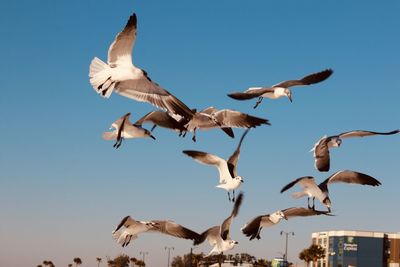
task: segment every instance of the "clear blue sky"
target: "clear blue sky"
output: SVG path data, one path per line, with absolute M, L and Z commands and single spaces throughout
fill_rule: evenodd
M 328 174 L 320 174 L 314 169 L 312 154 L 307 152 L 320 137 L 355 129 L 387 131 L 399 128 L 400 6 L 399 1 L 250 1 L 131 1 L 48 1 L 15 1 L 3 2 L 0 23 L 2 59 L 0 81 L 2 92 L 0 98 L 0 213 L 0 265 L 11 267 L 35 266 L 45 260 L 51 260 L 58 266 L 66 266 L 75 257 L 81 257 L 84 266 L 94 266 L 96 257 L 114 257 L 121 253 L 139 257 L 139 251 L 148 251 L 147 266 L 164 266 L 168 257 L 163 246 L 174 246 L 173 255 L 181 255 L 190 251 L 191 242 L 154 234 L 144 234 L 123 250 L 113 240 L 110 233 L 122 217 L 129 215 L 141 220 L 172 219 L 199 232 L 222 222 L 231 209 L 225 191 L 215 188 L 218 173 L 213 168 L 201 165 L 180 153 L 185 149 L 204 150 L 227 158 L 237 145 L 238 139 L 232 140 L 219 131 L 199 132 L 197 144 L 189 138 L 183 139 L 164 129 L 158 129 L 153 133 L 158 139 L 127 140 L 119 150 L 112 148 L 113 143 L 102 140 L 101 135 L 114 120 L 127 112 L 131 112 L 133 120 L 154 109 L 151 105 L 133 101 L 115 94 L 106 100 L 98 96 L 87 81 L 89 64 L 94 55 L 106 61 L 108 47 L 134 11 L 138 17 L 138 34 L 134 52 L 134 64 L 147 70 L 152 78 L 191 107 L 201 109 L 210 106 L 235 109 L 270 119 L 272 126 L 251 130 L 243 144 L 238 170 L 245 180 L 242 189 L 246 195 L 238 218 L 233 222 L 231 236 L 240 243 L 231 253 L 247 252 L 256 256 L 271 259 L 284 250 L 284 238 L 279 235 L 280 230 L 296 232 L 289 245 L 289 260 L 296 262 L 299 250 L 309 245 L 312 231 L 352 229 L 398 232 L 400 217 L 398 210 L 400 136 L 384 136 L 345 140 L 341 148 L 332 151 L 332 171 Z M 299 176 L 312 175 L 321 181 L 330 174 L 344 168 L 371 174 L 383 183 L 379 188 L 337 185 L 331 187 L 334 217 L 295 219 L 262 231 L 262 240 L 249 242 L 238 229 L 252 217 L 288 207 L 305 205 L 307 199 L 293 200 L 289 194 L 278 193 L 284 184 Z M 293 89 L 293 104 L 286 99 L 273 101 L 266 99 L 257 110 L 253 110 L 254 101 L 241 102 L 228 98 L 225 94 L 254 86 L 271 85 L 286 79 L 293 79 L 331 67 L 335 72 L 329 80 L 310 87 Z M 194 252 L 208 252 L 211 247 L 203 243 Z M 243 130 L 234 130 L 239 137 Z

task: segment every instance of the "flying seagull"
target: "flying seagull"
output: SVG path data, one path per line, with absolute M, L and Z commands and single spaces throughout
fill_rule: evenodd
M 236 201 L 235 200 L 235 191 L 243 182 L 243 178 L 237 174 L 237 166 L 240 154 L 240 148 L 243 140 L 249 130 L 248 128 L 243 134 L 238 145 L 236 149 L 227 161 L 215 155 L 209 153 L 198 151 L 188 150 L 184 150 L 183 153 L 191 157 L 197 161 L 203 164 L 212 165 L 218 169 L 219 173 L 219 183 L 216 187 L 224 189 L 228 191 L 228 198 L 231 202 L 230 191 L 233 191 L 233 195 L 232 202 Z
M 321 82 L 327 79 L 333 73 L 333 69 L 326 69 L 326 70 L 316 73 L 311 74 L 302 78 L 299 80 L 290 80 L 281 82 L 270 87 L 252 87 L 243 92 L 236 92 L 227 95 L 230 97 L 237 100 L 246 100 L 258 97 L 258 101 L 254 107 L 255 108 L 260 104 L 265 97 L 273 99 L 281 98 L 286 96 L 292 103 L 292 93 L 289 87 L 298 86 L 302 86 L 309 85 Z
M 161 87 L 150 79 L 147 72 L 133 65 L 132 60 L 132 50 L 136 38 L 137 20 L 136 14 L 130 15 L 130 17 L 123 31 L 118 34 L 108 50 L 108 62 L 106 63 L 96 57 L 91 61 L 89 75 L 91 84 L 97 93 L 106 98 L 110 97 L 111 93 L 115 91 L 121 95 L 142 102 L 146 102 L 175 114 L 178 114 L 189 119 L 193 115 L 191 110 L 182 102 L 166 90 Z
M 180 238 L 195 240 L 199 240 L 200 236 L 199 234 L 176 223 L 172 221 L 166 220 L 139 221 L 134 220 L 129 216 L 125 216 L 121 221 L 116 228 L 112 233 L 113 236 L 117 243 L 122 245 L 122 248 L 126 246 L 133 240 L 137 238 L 139 234 L 150 231 L 153 232 L 158 232 Z
M 391 135 L 396 134 L 400 132 L 400 130 L 396 130 L 389 132 L 376 132 L 361 130 L 353 130 L 355 131 L 350 131 L 339 134 L 340 135 L 326 136 L 322 137 L 314 146 L 311 150 L 313 154 L 315 161 L 315 168 L 321 172 L 325 172 L 329 171 L 330 167 L 330 161 L 329 148 L 334 147 L 340 147 L 343 138 L 358 137 L 362 137 L 376 135 Z
M 338 183 L 340 182 L 345 183 L 365 185 L 376 186 L 382 185 L 379 181 L 372 177 L 368 175 L 361 173 L 347 170 L 343 170 L 335 173 L 329 177 L 324 181 L 318 185 L 315 182 L 314 177 L 309 176 L 301 177 L 291 182 L 282 188 L 280 192 L 282 193 L 294 186 L 294 185 L 299 184 L 303 189 L 303 191 L 293 193 L 293 198 L 299 198 L 304 196 L 308 196 L 308 208 L 315 209 L 315 204 L 314 202 L 316 198 L 323 204 L 327 207 L 328 211 L 331 212 L 331 201 L 329 197 L 328 185 L 334 183 Z M 312 197 L 312 205 L 311 207 L 309 201 Z
M 125 115 L 113 122 L 110 129 L 115 129 L 111 132 L 104 132 L 102 136 L 104 140 L 116 140 L 116 143 L 114 145 L 115 148 L 119 148 L 122 143 L 123 139 L 128 138 L 142 138 L 149 137 L 155 140 L 155 138 L 150 131 L 139 126 L 132 125 L 130 121 L 129 122 L 130 113 L 125 114 Z
M 193 132 L 193 136 L 192 140 L 196 141 L 196 129 L 207 130 L 217 128 L 219 128 L 232 138 L 234 138 L 234 134 L 231 128 L 254 128 L 263 124 L 270 125 L 268 120 L 237 111 L 236 110 L 226 109 L 219 110 L 214 107 L 210 107 L 198 112 L 194 109 L 194 116 L 189 120 L 185 126 L 189 132 Z
M 255 238 L 260 239 L 260 233 L 263 227 L 270 227 L 274 225 L 279 223 L 283 219 L 288 220 L 288 218 L 301 216 L 303 217 L 307 216 L 322 215 L 320 214 L 332 216 L 328 211 L 320 211 L 308 208 L 298 207 L 293 207 L 287 209 L 275 211 L 274 213 L 258 216 L 254 218 L 243 226 L 241 229 L 242 233 L 248 237 L 252 240 Z
M 205 231 L 200 235 L 200 238 L 194 241 L 194 245 L 198 245 L 202 243 L 207 239 L 209 243 L 213 248 L 206 257 L 207 257 L 215 253 L 219 254 L 229 250 L 233 249 L 238 242 L 234 240 L 232 240 L 229 234 L 230 230 L 230 226 L 233 220 L 237 216 L 241 204 L 243 199 L 243 194 L 244 193 L 240 192 L 237 198 L 232 211 L 229 217 L 225 219 L 221 225 L 212 227 Z

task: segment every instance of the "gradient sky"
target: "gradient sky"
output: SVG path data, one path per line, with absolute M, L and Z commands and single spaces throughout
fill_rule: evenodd
M 176 247 L 171 256 L 189 253 L 192 242 L 156 234 L 144 234 L 124 249 L 112 241 L 111 232 L 123 216 L 130 215 L 139 220 L 170 219 L 200 232 L 223 221 L 232 209 L 225 192 L 217 187 L 217 171 L 211 167 L 200 165 L 180 152 L 185 149 L 204 150 L 227 158 L 237 146 L 238 138 L 232 140 L 220 131 L 198 132 L 198 143 L 161 128 L 155 130 L 156 139 L 127 140 L 118 151 L 100 137 L 113 121 L 127 112 L 131 112 L 133 121 L 155 108 L 151 105 L 134 101 L 115 94 L 108 99 L 100 98 L 89 84 L 88 73 L 89 64 L 94 55 L 106 61 L 108 47 L 134 11 L 138 17 L 138 32 L 134 52 L 134 63 L 148 72 L 151 78 L 193 108 L 203 109 L 209 106 L 235 109 L 269 119 L 273 125 L 251 130 L 243 144 L 238 171 L 245 181 L 242 187 L 245 197 L 240 213 L 232 225 L 231 236 L 240 243 L 231 253 L 245 252 L 269 259 L 280 256 L 284 249 L 284 238 L 278 234 L 283 230 L 296 232 L 289 242 L 289 260 L 300 263 L 297 257 L 300 250 L 310 245 L 311 232 L 327 230 L 368 230 L 398 232 L 400 217 L 398 210 L 400 136 L 382 136 L 345 140 L 341 148 L 332 151 L 331 171 L 327 175 L 314 170 L 311 148 L 320 137 L 357 129 L 388 131 L 399 128 L 400 1 L 241 1 L 237 0 L 203 1 L 126 1 L 75 0 L 71 1 L 14 1 L 3 2 L 0 23 L 2 62 L 1 66 L 0 127 L 0 265 L 11 267 L 35 266 L 45 260 L 52 260 L 56 266 L 67 266 L 74 257 L 81 257 L 84 266 L 96 266 L 95 257 L 114 257 L 121 253 L 140 258 L 139 251 L 148 251 L 147 266 L 166 266 L 167 257 L 165 246 Z M 296 218 L 262 231 L 262 240 L 250 242 L 238 231 L 242 225 L 255 216 L 294 206 L 305 206 L 306 199 L 294 200 L 290 193 L 279 194 L 281 187 L 298 176 L 313 175 L 318 181 L 343 168 L 373 175 L 383 183 L 379 188 L 338 185 L 331 186 L 334 217 Z M 253 110 L 254 101 L 239 102 L 227 97 L 226 93 L 244 90 L 251 86 L 271 85 L 286 79 L 295 79 L 331 67 L 335 72 L 327 81 L 313 86 L 293 89 L 293 104 L 286 99 L 273 101 L 266 99 L 258 109 Z M 208 253 L 211 247 L 204 243 L 193 251 Z M 242 129 L 235 129 L 236 137 L 241 135 Z

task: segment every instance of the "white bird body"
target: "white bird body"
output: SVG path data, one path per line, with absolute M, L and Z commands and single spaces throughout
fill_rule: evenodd
M 242 178 L 239 176 L 238 176 L 231 179 L 227 180 L 227 182 L 216 185 L 216 187 L 224 189 L 227 191 L 232 191 L 236 189 L 240 186 L 242 182 Z
M 276 99 L 287 96 L 287 93 L 285 93 L 285 89 L 287 88 L 279 87 L 272 87 L 271 90 L 266 92 L 261 95 L 261 97 L 265 98 Z M 254 93 L 257 92 L 259 90 L 263 90 L 268 88 L 262 87 L 252 87 L 245 91 L 246 92 Z

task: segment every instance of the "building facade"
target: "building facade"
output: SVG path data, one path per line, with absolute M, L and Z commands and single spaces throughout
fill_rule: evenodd
M 364 231 L 327 231 L 321 232 L 312 233 L 312 243 L 322 246 L 326 252 L 325 258 L 320 260 L 316 263 L 313 263 L 315 267 L 396 267 L 400 267 L 400 233 L 391 233 Z

